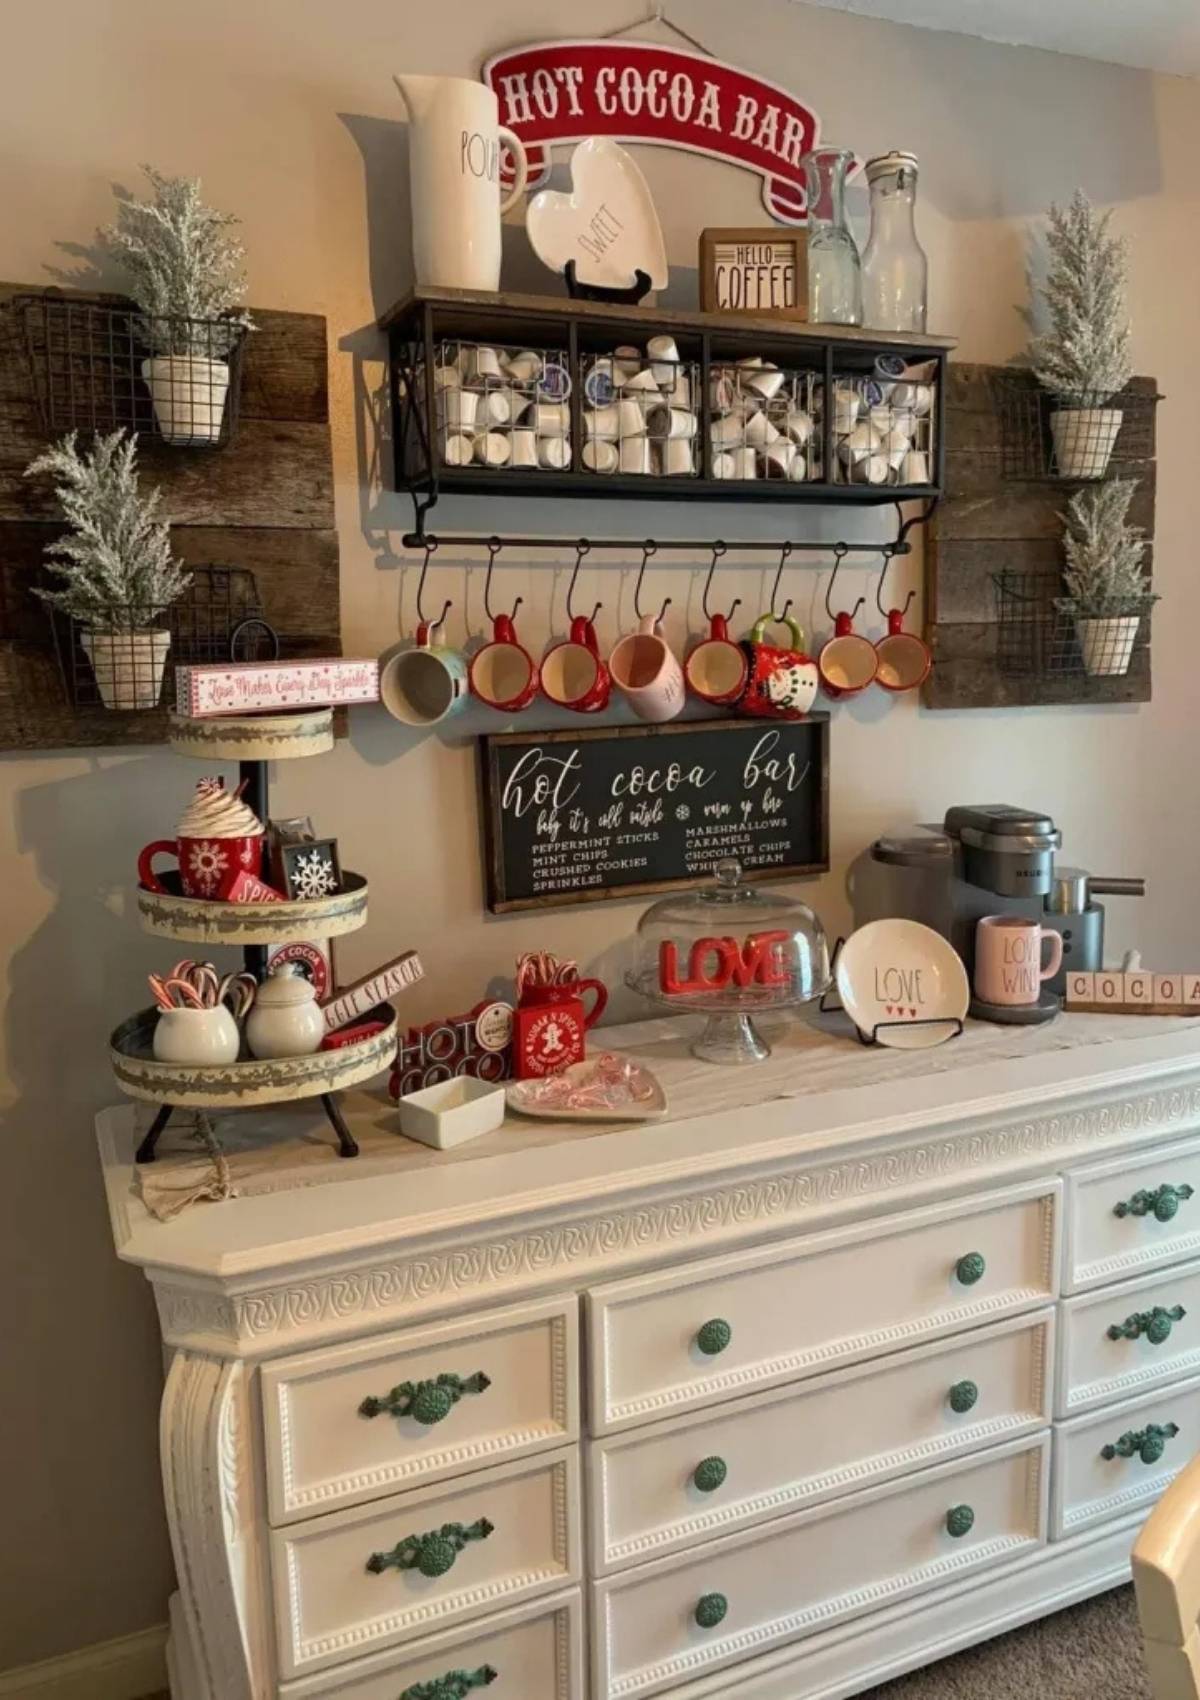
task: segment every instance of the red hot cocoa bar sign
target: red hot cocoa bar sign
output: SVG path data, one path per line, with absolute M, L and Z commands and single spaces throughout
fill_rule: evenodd
M 673 47 L 611 40 L 571 40 L 533 44 L 498 54 L 485 64 L 481 77 L 498 95 L 501 121 L 515 132 L 528 152 L 530 188 L 544 181 L 550 170 L 550 147 L 595 135 L 686 150 L 718 158 L 762 176 L 764 205 L 779 222 L 798 226 L 806 221 L 805 177 L 800 160 L 818 141 L 821 123 L 815 113 L 793 95 L 774 84 L 721 61 Z

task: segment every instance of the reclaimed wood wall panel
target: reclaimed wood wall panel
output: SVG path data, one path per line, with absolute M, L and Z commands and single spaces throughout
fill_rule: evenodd
M 221 449 L 180 449 L 143 438 L 138 453 L 144 487 L 158 486 L 176 552 L 189 564 L 237 567 L 253 571 L 265 615 L 279 632 L 285 655 L 340 654 L 339 567 L 334 515 L 325 319 L 319 316 L 254 309 L 257 330 L 247 339 L 238 427 L 232 441 Z M 11 297 L 29 290 L 0 284 L 0 749 L 87 747 L 161 742 L 165 737 L 165 708 L 138 714 L 72 708 L 64 697 L 46 610 L 30 591 L 42 568 L 44 545 L 62 530 L 48 483 L 23 477 L 24 466 L 47 445 L 29 376 L 24 334 Z
M 1151 692 L 1150 651 L 1139 652 L 1127 676 L 1094 680 L 1081 674 L 1034 675 L 1003 672 L 998 663 L 998 625 L 994 575 L 1004 570 L 1053 572 L 1062 565 L 1062 513 L 1075 486 L 1055 480 L 1017 482 L 1004 478 L 1000 412 L 995 387 L 1006 375 L 1006 368 L 955 363 L 948 367 L 945 424 L 947 445 L 945 494 L 927 531 L 925 560 L 927 637 L 935 665 L 922 692 L 926 707 L 945 709 L 1149 701 Z M 1152 456 L 1126 469 L 1140 481 L 1129 515 L 1153 539 L 1155 510 L 1155 464 Z M 1138 389 L 1153 395 L 1155 382 L 1145 377 L 1133 380 Z

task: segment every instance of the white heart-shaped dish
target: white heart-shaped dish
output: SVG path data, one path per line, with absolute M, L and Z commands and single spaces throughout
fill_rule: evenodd
M 544 190 L 532 197 L 527 210 L 527 232 L 535 254 L 550 269 L 561 274 L 572 259 L 578 281 L 609 288 L 631 288 L 638 268 L 649 275 L 653 289 L 664 289 L 669 275 L 661 226 L 645 178 L 630 154 L 614 141 L 595 136 L 577 145 L 570 159 L 571 192 Z

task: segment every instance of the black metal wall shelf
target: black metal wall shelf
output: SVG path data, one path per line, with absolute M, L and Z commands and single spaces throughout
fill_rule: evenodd
M 396 489 L 412 494 L 419 533 L 424 532 L 424 515 L 442 493 L 700 501 L 869 506 L 935 498 L 943 488 L 945 367 L 954 339 L 808 324 L 784 319 L 669 310 L 558 298 L 420 288 L 404 298 L 379 323 L 388 336 Z M 489 350 L 506 347 L 545 351 L 567 374 L 568 463 L 562 467 L 444 463 L 444 446 L 437 442 L 440 394 L 435 378 L 439 350 L 451 341 Z M 586 370 L 622 345 L 644 347 L 651 337 L 671 337 L 678 348 L 679 370 L 688 372 L 699 426 L 695 475 L 667 476 L 618 471 L 602 474 L 583 465 Z M 712 378 L 725 368 L 754 355 L 807 380 L 817 401 L 811 459 L 818 471 L 803 478 L 712 476 L 721 445 L 713 442 Z M 835 413 L 840 389 L 872 382 L 880 356 L 898 357 L 909 364 L 929 363 L 934 402 L 924 430 L 927 447 L 916 465 L 929 476 L 921 482 L 853 483 L 835 447 Z M 444 401 L 440 406 L 443 431 L 448 414 Z

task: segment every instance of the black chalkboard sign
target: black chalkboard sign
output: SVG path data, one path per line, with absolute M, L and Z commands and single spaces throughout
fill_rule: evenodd
M 828 715 L 818 714 L 797 722 L 747 720 L 496 735 L 479 740 L 488 906 L 493 913 L 593 901 L 704 885 L 723 856 L 735 856 L 758 881 L 826 871 L 829 866 L 828 795 Z

